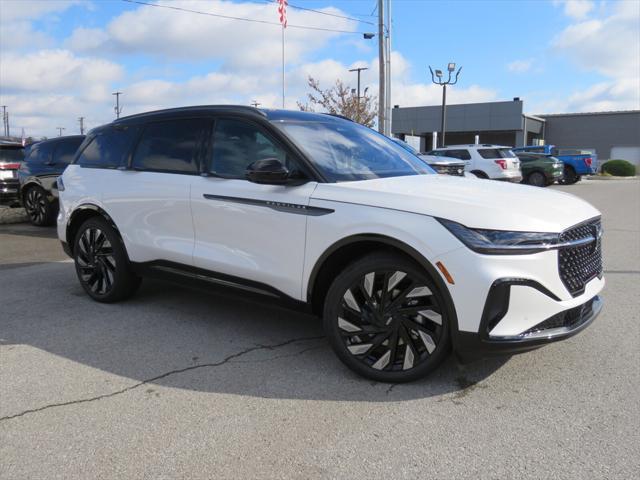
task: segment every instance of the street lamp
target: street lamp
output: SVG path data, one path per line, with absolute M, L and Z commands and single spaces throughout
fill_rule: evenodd
M 354 68 L 349 70 L 349 72 L 357 72 L 357 96 L 356 115 L 357 119 L 356 120 L 359 124 L 360 122 L 360 110 L 361 112 L 360 103 L 360 99 L 361 97 L 360 92 L 360 88 L 361 82 L 360 84 L 361 76 L 361 71 L 368 70 L 368 67 L 361 67 L 357 68 Z M 355 93 L 352 90 L 352 94 Z
M 446 91 L 447 85 L 456 85 L 462 67 L 459 67 L 452 82 L 452 75 L 456 68 L 456 64 L 451 62 L 447 65 L 448 76 L 447 80 L 443 82 L 443 71 L 436 69 L 435 74 L 430 65 L 429 67 L 430 73 L 431 71 L 432 82 L 443 87 L 441 122 L 441 147 L 445 147 L 446 108 Z

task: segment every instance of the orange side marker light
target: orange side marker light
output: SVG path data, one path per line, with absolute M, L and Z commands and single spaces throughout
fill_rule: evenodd
M 455 283 L 452 277 L 448 271 L 442 263 L 438 261 L 437 263 L 436 261 L 436 265 L 449 284 L 454 285 Z

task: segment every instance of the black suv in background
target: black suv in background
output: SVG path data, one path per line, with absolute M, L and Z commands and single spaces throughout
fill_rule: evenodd
M 78 148 L 84 139 L 84 135 L 78 135 L 57 138 L 36 143 L 28 148 L 25 158 L 18 171 L 18 178 L 20 186 L 20 198 L 32 224 L 39 226 L 52 225 L 58 213 L 58 195 L 56 183 L 57 178 L 72 161 Z
M 19 189 L 17 175 L 17 171 L 21 162 L 24 158 L 24 148 L 21 143 L 17 143 L 13 141 L 6 141 L 2 140 L 0 143 L 0 205 L 19 206 L 19 197 L 18 193 Z

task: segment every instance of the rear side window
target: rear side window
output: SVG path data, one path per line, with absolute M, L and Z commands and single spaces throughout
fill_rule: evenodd
M 463 149 L 452 149 L 450 150 L 440 151 L 442 156 L 446 156 L 459 159 L 462 160 L 468 160 L 472 159 L 470 154 L 467 150 Z
M 109 128 L 98 131 L 90 142 L 83 150 L 75 163 L 84 167 L 105 168 L 117 168 L 126 165 L 128 154 L 132 144 L 138 133 L 138 127 L 132 126 L 121 128 Z
M 182 119 L 169 121 L 147 124 L 133 156 L 132 167 L 138 170 L 181 173 L 198 173 L 198 159 L 204 139 L 209 127 L 209 121 L 204 119 Z
M 478 149 L 478 153 L 480 154 L 482 158 L 486 159 L 515 158 L 515 154 L 508 148 L 491 148 L 489 149 Z
M 74 138 L 58 143 L 53 156 L 53 163 L 57 165 L 66 165 L 70 164 L 73 159 L 78 148 L 82 142 L 84 138 Z

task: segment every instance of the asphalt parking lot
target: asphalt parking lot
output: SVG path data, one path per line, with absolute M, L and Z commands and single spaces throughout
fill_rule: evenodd
M 117 305 L 97 304 L 84 294 L 75 277 L 73 266 L 62 253 L 53 229 L 41 229 L 22 224 L 0 225 L 0 477 L 8 479 L 221 478 L 577 478 L 636 478 L 640 468 L 640 184 L 637 180 L 584 182 L 569 187 L 555 187 L 587 199 L 603 212 L 606 287 L 604 311 L 592 326 L 576 337 L 524 355 L 487 360 L 461 366 L 452 357 L 433 375 L 416 383 L 393 386 L 360 379 L 340 364 L 322 338 L 321 324 L 315 318 L 242 298 L 185 289 L 177 285 L 147 281 L 134 299 Z

